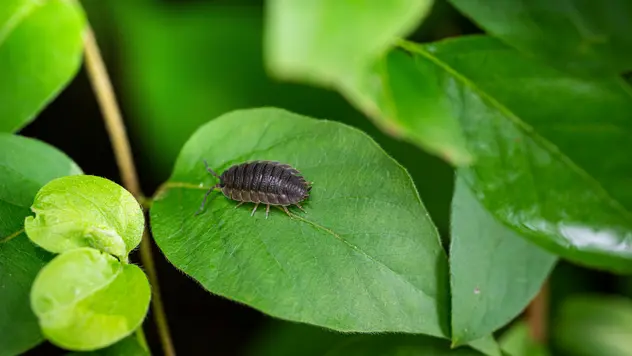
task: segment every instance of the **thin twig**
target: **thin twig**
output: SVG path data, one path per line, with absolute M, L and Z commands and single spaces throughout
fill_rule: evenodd
M 547 280 L 543 285 L 539 292 L 527 308 L 526 317 L 531 337 L 535 341 L 540 344 L 546 344 L 548 333 L 548 324 L 549 292 L 549 283 Z
M 104 121 L 111 141 L 123 184 L 140 202 L 144 200 L 133 160 L 131 149 L 122 118 L 108 74 L 92 29 L 88 27 L 84 40 L 86 69 L 98 102 L 102 112 Z M 152 287 L 153 296 L 152 301 L 156 324 L 165 355 L 172 356 L 176 354 L 172 342 L 164 309 L 160 295 L 157 275 L 152 255 L 147 226 L 140 244 L 140 257 Z

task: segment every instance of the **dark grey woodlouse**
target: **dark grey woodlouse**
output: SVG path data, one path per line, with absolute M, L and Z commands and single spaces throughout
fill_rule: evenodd
M 312 182 L 307 182 L 300 172 L 288 164 L 272 161 L 254 161 L 233 165 L 220 175 L 213 171 L 204 159 L 206 170 L 214 176 L 219 179 L 219 183 L 213 186 L 206 192 L 201 205 L 195 215 L 199 214 L 203 209 L 209 194 L 214 190 L 219 188 L 226 197 L 239 202 L 236 208 L 245 203 L 250 202 L 256 203 L 250 216 L 253 216 L 260 203 L 266 204 L 266 218 L 268 218 L 270 206 L 279 206 L 291 217 L 287 207 L 293 204 L 305 212 L 300 203 L 309 197 L 312 186 Z

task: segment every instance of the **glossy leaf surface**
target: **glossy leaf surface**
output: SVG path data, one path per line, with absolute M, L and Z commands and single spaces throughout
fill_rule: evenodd
M 58 253 L 81 247 L 92 247 L 126 260 L 129 252 L 139 244 L 144 230 L 144 217 L 141 207 L 132 194 L 117 184 L 104 178 L 87 175 L 64 177 L 51 181 L 38 192 L 31 208 L 36 217 L 30 216 L 25 220 L 26 232 L 32 241 L 49 251 Z
M 632 103 L 628 85 L 616 79 L 589 80 L 572 77 L 529 60 L 497 40 L 482 36 L 455 39 L 421 46 L 408 43 L 403 45 L 412 52 L 411 59 L 426 67 L 433 76 L 419 80 L 438 81 L 442 84 L 454 115 L 460 122 L 470 150 L 475 158 L 475 163 L 461 173 L 464 180 L 483 204 L 497 219 L 538 244 L 568 259 L 586 265 L 622 272 L 632 272 L 632 191 L 629 178 L 632 166 L 627 152 L 632 152 L 631 121 Z
M 527 1 L 517 0 L 507 0 L 499 2 L 489 2 L 482 0 L 449 0 L 452 4 L 491 34 L 522 51 L 554 65 L 561 70 L 566 70 L 581 74 L 619 74 L 632 69 L 632 52 L 628 51 L 632 44 L 632 23 L 629 18 L 632 13 L 632 2 L 613 0 L 595 1 L 573 0 L 558 1 L 536 0 Z
M 123 264 L 110 255 L 92 248 L 83 247 L 68 251 L 57 256 L 42 269 L 34 281 L 30 296 L 32 310 L 38 317 L 40 326 L 46 338 L 56 345 L 69 350 L 90 351 L 108 346 L 131 334 L 142 322 L 148 310 L 150 298 L 150 288 L 148 280 L 142 270 L 135 265 Z
M 402 138 L 456 165 L 466 165 L 472 163 L 473 158 L 467 147 L 465 139 L 448 97 L 446 97 L 444 83 L 436 76 L 435 69 L 423 62 L 416 61 L 403 51 L 395 50 L 384 55 L 384 57 L 365 71 L 360 79 L 347 86 L 343 90 L 354 104 L 366 112 L 381 129 L 396 137 Z
M 632 346 L 630 342 L 632 335 L 632 301 L 626 298 L 602 295 L 584 295 L 570 298 L 563 303 L 553 330 L 554 343 L 562 350 L 571 354 L 581 356 L 614 355 L 632 355 Z
M 0 13 L 0 132 L 13 132 L 19 130 L 33 119 L 72 79 L 80 67 L 82 51 L 82 38 L 85 22 L 84 14 L 78 2 L 65 0 L 36 1 L 32 0 L 3 0 Z
M 521 313 L 538 291 L 556 262 L 556 256 L 544 250 L 519 236 L 515 232 L 498 222 L 481 205 L 470 190 L 461 179 L 457 177 L 452 209 L 452 224 L 450 254 L 452 309 L 452 339 L 454 344 L 464 344 L 496 331 Z
M 370 356 L 393 355 L 420 355 L 451 356 L 480 356 L 482 354 L 467 347 L 452 349 L 448 341 L 420 335 L 363 335 L 361 336 L 356 336 L 338 345 L 328 352 L 326 356 Z
M 23 232 L 23 220 L 29 213 L 29 208 L 38 190 L 49 181 L 58 177 L 81 173 L 79 167 L 68 157 L 56 149 L 39 141 L 23 137 L 0 133 L 0 293 L 1 297 L 0 313 L 0 356 L 21 354 L 43 340 L 36 318 L 30 308 L 28 297 L 32 282 L 38 272 L 53 256 L 32 243 Z
M 406 35 L 416 27 L 432 6 L 432 0 L 378 0 L 371 3 L 345 0 L 305 0 L 301 1 L 283 0 L 272 0 L 266 3 L 266 31 L 265 35 L 267 64 L 274 74 L 286 78 L 305 80 L 325 85 L 347 83 L 355 81 L 359 73 L 366 69 L 384 50 L 400 36 Z
M 203 285 L 208 290 L 258 309 L 275 317 L 317 325 L 344 331 L 409 331 L 444 336 L 447 329 L 447 263 L 435 228 L 428 216 L 407 172 L 362 132 L 338 123 L 311 119 L 279 109 L 265 108 L 232 112 L 213 120 L 199 129 L 184 146 L 171 177 L 151 207 L 151 225 L 155 240 L 170 262 Z M 203 158 L 219 173 L 234 164 L 252 160 L 276 160 L 293 165 L 310 181 L 314 183 L 310 198 L 303 204 L 306 214 L 292 207 L 292 219 L 280 209 L 272 208 L 268 220 L 262 207 L 251 217 L 252 203 L 238 207 L 218 192 L 211 194 L 206 207 L 200 215 L 195 216 L 206 190 L 218 181 L 204 170 Z

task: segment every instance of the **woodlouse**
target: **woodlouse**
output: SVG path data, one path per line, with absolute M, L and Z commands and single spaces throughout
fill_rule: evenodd
M 206 192 L 201 205 L 195 215 L 199 214 L 204 208 L 208 195 L 218 187 L 227 198 L 240 202 L 235 208 L 247 202 L 254 202 L 255 206 L 251 213 L 252 217 L 260 203 L 266 204 L 266 219 L 271 205 L 279 206 L 291 217 L 287 207 L 294 204 L 305 213 L 305 211 L 299 203 L 308 198 L 313 184 L 306 181 L 300 172 L 288 164 L 272 161 L 252 161 L 234 165 L 227 169 L 220 175 L 213 171 L 204 159 L 206 170 L 214 176 L 219 179 L 219 183 L 213 186 Z

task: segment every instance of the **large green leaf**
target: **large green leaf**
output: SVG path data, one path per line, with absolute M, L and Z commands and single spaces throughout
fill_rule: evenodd
M 20 354 L 43 340 L 36 318 L 29 306 L 28 297 L 32 282 L 40 269 L 51 259 L 52 255 L 31 243 L 23 232 L 23 220 L 29 213 L 29 208 L 38 190 L 50 180 L 67 175 L 79 174 L 82 172 L 73 161 L 55 148 L 36 140 L 0 133 L 0 293 L 1 297 L 0 314 L 0 356 Z
M 352 82 L 391 44 L 400 36 L 408 34 L 417 26 L 431 8 L 433 0 L 383 0 L 371 1 L 331 0 L 271 0 L 266 3 L 266 11 L 265 54 L 267 65 L 275 75 L 286 78 L 305 80 L 326 85 L 337 85 Z
M 518 236 L 512 230 L 496 221 L 481 205 L 463 181 L 457 177 L 452 210 L 452 227 L 450 251 L 450 265 L 452 305 L 451 314 L 453 343 L 460 345 L 494 332 L 522 312 L 541 287 L 556 261 L 556 256 Z
M 341 343 L 329 351 L 326 356 L 371 356 L 394 355 L 408 355 L 423 356 L 427 355 L 440 356 L 481 356 L 479 352 L 466 347 L 454 349 L 451 348 L 449 342 L 431 337 L 418 335 L 364 335 L 353 337 Z
M 632 301 L 626 298 L 602 295 L 583 295 L 572 297 L 563 303 L 555 324 L 552 331 L 555 345 L 562 350 L 570 354 L 580 356 L 591 356 L 612 355 L 625 356 L 632 355 L 632 345 L 630 341 L 632 337 Z
M 84 14 L 78 2 L 71 0 L 49 0 L 45 1 L 27 0 L 3 0 L 0 11 L 0 132 L 10 132 L 17 131 L 32 120 L 72 79 L 80 67 L 82 50 L 82 37 L 85 24 Z
M 129 335 L 141 324 L 149 308 L 150 294 L 150 287 L 146 276 L 138 266 L 123 263 L 107 253 L 88 247 L 81 247 L 62 253 L 49 262 L 37 275 L 30 293 L 31 307 L 38 318 L 40 326 L 46 338 L 56 345 L 70 350 L 89 351 L 109 346 Z
M 447 335 L 447 262 L 436 231 L 407 172 L 362 132 L 338 123 L 311 119 L 277 109 L 265 108 L 232 112 L 213 120 L 199 129 L 185 145 L 178 159 L 173 174 L 151 207 L 151 225 L 156 242 L 171 263 L 195 279 L 210 291 L 249 305 L 275 317 L 319 325 L 342 331 L 408 331 L 443 336 Z M 203 213 L 194 217 L 206 190 L 218 181 L 204 170 L 203 158 L 220 173 L 233 164 L 251 160 L 276 160 L 294 165 L 314 184 L 310 197 L 305 204 L 306 215 L 296 209 L 291 219 L 281 209 L 272 209 L 267 220 L 263 208 L 251 218 L 251 206 L 239 206 L 217 193 L 212 194 Z
M 632 110 L 632 97 L 626 84 L 616 79 L 589 80 L 572 77 L 528 59 L 497 40 L 482 35 L 444 41 L 423 46 L 407 43 L 402 44 L 411 52 L 411 58 L 429 74 L 418 81 L 440 81 L 453 114 L 460 122 L 470 151 L 476 159 L 473 165 L 460 171 L 464 181 L 488 210 L 500 221 L 542 246 L 568 259 L 586 265 L 620 271 L 632 272 L 632 191 L 629 178 L 632 166 L 627 152 L 632 152 L 632 121 L 628 115 Z
M 508 0 L 491 2 L 482 0 L 449 0 L 452 4 L 486 30 L 515 47 L 550 63 L 563 70 L 568 70 L 577 73 L 600 74 L 618 74 L 632 69 L 632 53 L 629 49 L 632 45 L 632 5 L 629 1 L 613 0 L 594 1 L 576 0 L 555 1 L 541 0 Z
M 104 178 L 88 175 L 60 177 L 48 183 L 38 193 L 30 209 L 37 215 L 26 217 L 25 222 L 26 233 L 32 241 L 50 252 L 60 253 L 79 247 L 92 247 L 126 260 L 130 251 L 137 247 L 141 240 L 145 226 L 143 211 L 137 201 L 131 193 L 119 185 Z
M 467 150 L 457 122 L 451 115 L 449 105 L 441 105 L 445 100 L 441 98 L 443 93 L 439 83 L 415 80 L 425 74 L 422 67 L 417 66 L 399 53 L 390 53 L 379 65 L 373 65 L 390 44 L 395 41 L 395 36 L 405 34 L 429 9 L 432 1 L 378 1 L 374 3 L 329 0 L 325 1 L 310 0 L 304 1 L 273 0 L 268 2 L 266 55 L 268 65 L 276 75 L 320 83 L 331 84 L 343 93 L 379 127 L 388 134 L 407 140 L 457 165 L 469 164 L 472 158 Z M 437 103 L 430 108 L 425 102 Z M 389 73 L 380 78 L 385 71 Z

